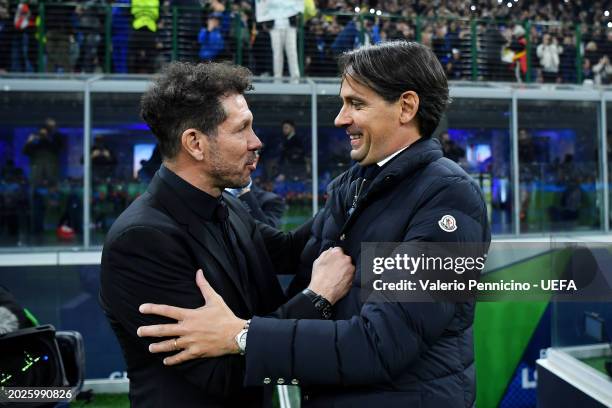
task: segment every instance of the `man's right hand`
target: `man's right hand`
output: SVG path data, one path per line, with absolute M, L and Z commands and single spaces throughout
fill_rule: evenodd
M 338 247 L 334 247 L 323 252 L 314 262 L 310 284 L 307 288 L 328 300 L 332 305 L 346 295 L 351 287 L 355 271 L 355 267 L 352 263 L 350 256 L 344 254 L 342 249 Z

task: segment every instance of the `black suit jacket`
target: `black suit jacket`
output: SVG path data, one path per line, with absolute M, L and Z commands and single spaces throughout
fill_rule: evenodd
M 282 197 L 274 193 L 266 191 L 252 183 L 250 191 L 240 195 L 239 199 L 253 218 L 272 227 L 277 228 L 280 226 L 282 217 L 286 207 Z
M 201 267 L 209 283 L 223 298 L 236 315 L 242 318 L 268 314 L 280 318 L 320 318 L 307 297 L 300 294 L 284 304 L 285 298 L 275 274 L 295 271 L 295 263 L 308 237 L 309 223 L 295 233 L 284 233 L 263 225 L 256 225 L 240 203 L 228 195 L 224 196 L 230 213 L 229 220 L 249 265 L 249 290 L 258 292 L 256 296 L 245 292 L 239 283 L 238 272 L 232 269 L 220 243 L 216 242 L 208 229 L 210 225 L 195 215 L 163 179 L 156 175 L 143 195 L 133 202 L 116 221 L 107 235 L 102 257 L 100 302 L 122 347 L 130 380 L 130 400 L 133 406 L 156 407 L 178 406 L 182 407 L 261 406 L 262 390 L 257 388 L 243 388 L 244 357 L 237 355 L 195 360 L 171 367 L 164 366 L 161 360 L 169 354 L 150 354 L 147 345 L 160 339 L 136 337 L 136 329 L 142 325 L 158 324 L 169 320 L 156 316 L 141 315 L 138 311 L 139 304 L 149 302 L 174 305 L 186 308 L 197 308 L 204 304 L 203 298 L 195 283 L 195 271 Z M 248 299 L 259 299 L 258 304 L 254 304 Z

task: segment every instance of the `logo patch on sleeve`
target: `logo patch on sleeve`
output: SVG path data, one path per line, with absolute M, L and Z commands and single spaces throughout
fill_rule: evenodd
M 457 228 L 457 224 L 455 218 L 451 215 L 444 215 L 438 222 L 438 224 L 443 231 L 450 232 L 454 232 Z

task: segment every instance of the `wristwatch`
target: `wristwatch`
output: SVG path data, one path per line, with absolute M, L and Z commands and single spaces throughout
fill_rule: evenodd
M 235 340 L 238 346 L 240 354 L 243 355 L 246 353 L 247 336 L 249 327 L 251 320 L 247 320 L 243 329 L 235 336 Z
M 330 302 L 322 296 L 307 288 L 301 292 L 305 295 L 310 299 L 316 309 L 320 312 L 323 319 L 330 319 L 332 316 L 332 306 Z

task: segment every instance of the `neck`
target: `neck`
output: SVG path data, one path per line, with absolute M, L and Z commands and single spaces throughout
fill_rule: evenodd
M 170 170 L 187 182 L 193 186 L 216 198 L 220 196 L 222 192 L 221 188 L 214 186 L 211 179 L 201 172 L 199 172 L 197 167 L 192 165 L 186 165 L 179 160 L 169 161 L 164 160 L 163 164 Z
M 414 130 L 416 131 L 411 131 L 406 134 L 407 135 L 398 140 L 398 142 L 395 147 L 395 148 L 391 154 L 392 154 L 402 149 L 410 146 L 422 138 L 418 131 Z

